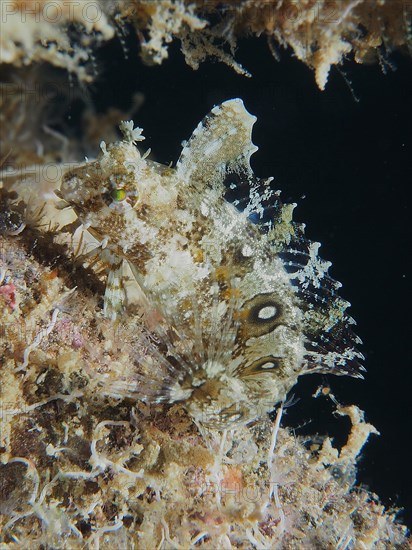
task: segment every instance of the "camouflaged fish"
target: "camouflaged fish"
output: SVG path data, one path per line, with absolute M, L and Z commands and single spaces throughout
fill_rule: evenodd
M 104 313 L 114 318 L 122 309 L 125 295 L 122 280 L 124 263 L 129 265 L 149 304 L 147 316 L 147 354 L 140 354 L 135 378 L 124 382 L 124 393 L 153 402 L 181 402 L 199 424 L 220 429 L 246 423 L 263 415 L 284 399 L 300 375 L 316 372 L 360 377 L 362 355 L 355 348 L 361 342 L 352 331 L 353 320 L 345 313 L 349 304 L 336 294 L 340 285 L 328 275 L 329 263 L 319 259 L 319 244 L 308 241 L 304 235 L 303 226 L 292 221 L 293 204 L 282 204 L 278 193 L 272 190 L 272 180 L 257 179 L 250 168 L 250 157 L 257 149 L 251 141 L 252 128 L 256 118 L 247 112 L 241 99 L 233 99 L 213 108 L 185 144 L 175 168 L 159 165 L 140 153 L 134 142 L 144 139 L 139 128 L 133 129 L 132 123 L 122 123 L 123 140 L 109 145 L 102 143 L 102 153 L 99 159 L 72 170 L 64 178 L 59 195 L 75 210 L 79 220 L 101 244 L 99 255 L 109 268 Z

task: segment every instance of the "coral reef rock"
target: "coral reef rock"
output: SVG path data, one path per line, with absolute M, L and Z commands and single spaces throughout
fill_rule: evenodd
M 314 70 L 317 84 L 322 90 L 326 86 L 331 66 L 338 65 L 351 55 L 359 63 L 379 62 L 383 68 L 390 67 L 389 53 L 397 48 L 408 53 L 411 45 L 411 3 L 403 0 L 380 0 L 374 3 L 367 0 L 307 0 L 300 2 L 293 0 L 243 0 L 238 2 L 165 0 L 93 1 L 77 0 L 10 0 L 1 2 L 2 31 L 0 35 L 0 63 L 11 64 L 19 67 L 44 61 L 66 69 L 83 81 L 91 81 L 97 73 L 93 51 L 116 35 L 127 50 L 125 37 L 133 26 L 139 41 L 142 58 L 147 64 L 160 64 L 167 58 L 170 43 L 178 39 L 187 64 L 196 69 L 204 59 L 214 58 L 226 63 L 242 74 L 251 74 L 235 60 L 235 50 L 239 39 L 248 36 L 265 36 L 275 57 L 279 57 L 279 48 L 290 48 L 294 55 Z

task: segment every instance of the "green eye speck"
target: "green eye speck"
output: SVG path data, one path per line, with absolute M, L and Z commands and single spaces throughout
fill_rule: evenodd
M 119 202 L 124 200 L 126 197 L 126 192 L 122 189 L 116 189 L 113 191 L 113 195 L 112 195 L 114 200 Z

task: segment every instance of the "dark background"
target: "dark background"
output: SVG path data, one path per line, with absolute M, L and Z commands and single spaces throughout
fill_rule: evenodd
M 410 186 L 412 182 L 412 61 L 399 53 L 388 57 L 394 68 L 384 75 L 379 65 L 358 65 L 349 59 L 342 67 L 345 75 L 333 67 L 325 92 L 317 88 L 312 71 L 284 50 L 279 63 L 271 56 L 264 39 L 249 39 L 240 43 L 236 58 L 254 75 L 249 80 L 221 63 L 206 62 L 195 72 L 185 64 L 177 43 L 170 48 L 170 57 L 159 67 L 146 67 L 139 61 L 137 41 L 132 35 L 128 41 L 129 52 L 126 58 L 119 42 L 115 40 L 98 54 L 99 76 L 91 92 L 95 104 L 101 112 L 111 106 L 129 109 L 132 95 L 136 91 L 144 93 L 144 104 L 134 118 L 137 125 L 144 128 L 145 146 L 152 148 L 152 158 L 166 164 L 177 161 L 182 139 L 187 139 L 202 117 L 218 102 L 240 96 L 249 111 L 258 117 L 252 137 L 259 150 L 253 157 L 252 165 L 257 175 L 263 177 L 274 176 L 284 199 L 298 202 L 295 219 L 306 222 L 309 239 L 322 242 L 321 255 L 333 263 L 331 275 L 343 283 L 342 295 L 352 303 L 351 313 L 358 323 L 357 332 L 363 340 L 367 371 L 365 381 L 343 377 L 313 375 L 301 379 L 294 392 L 301 400 L 288 410 L 282 422 L 295 428 L 297 434 L 329 433 L 338 445 L 344 444 L 349 426 L 349 419 L 332 417 L 333 407 L 327 399 L 313 399 L 312 394 L 321 383 L 328 383 L 337 399 L 344 404 L 356 404 L 366 411 L 366 417 L 381 433 L 381 437 L 371 436 L 359 463 L 358 481 L 379 495 L 386 506 L 405 507 L 399 518 L 412 526 L 411 466 L 411 362 L 409 345 L 411 338 L 410 263 L 411 227 Z

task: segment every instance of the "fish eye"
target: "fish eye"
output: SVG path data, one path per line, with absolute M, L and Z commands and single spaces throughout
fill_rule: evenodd
M 117 188 L 113 190 L 112 195 L 112 199 L 117 202 L 121 202 L 126 199 L 126 193 L 124 189 L 117 189 Z

